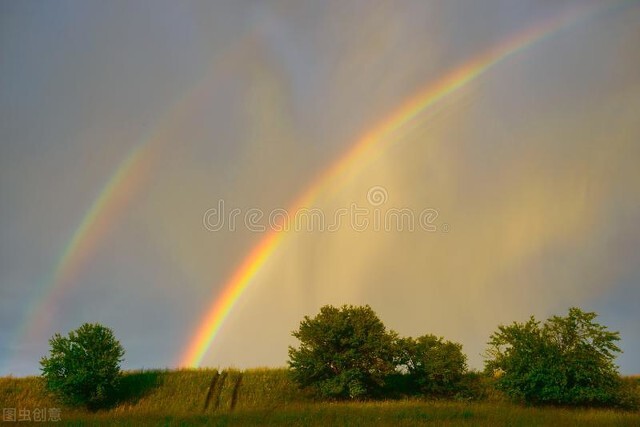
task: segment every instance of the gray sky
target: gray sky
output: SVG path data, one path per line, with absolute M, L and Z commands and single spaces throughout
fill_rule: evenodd
M 363 135 L 427 85 L 480 54 L 549 19 L 598 3 L 603 11 L 577 20 L 510 56 L 406 124 L 370 159 L 358 160 L 315 198 L 309 208 L 318 208 L 329 217 L 352 204 L 372 208 L 366 197 L 372 187 L 382 187 L 387 197 L 380 209 L 438 210 L 437 226 L 448 225 L 448 232 L 354 230 L 346 225 L 334 232 L 290 232 L 253 280 L 226 320 L 203 361 L 203 366 L 284 366 L 291 333 L 303 316 L 315 314 L 323 304 L 370 304 L 388 326 L 403 335 L 437 334 L 462 343 L 473 367 L 481 368 L 484 345 L 497 324 L 563 313 L 572 305 L 599 312 L 601 321 L 622 334 L 621 372 L 640 373 L 640 312 L 636 309 L 640 294 L 640 171 L 640 73 L 640 6 L 635 2 L 508 0 L 442 1 L 252 2 L 0 1 L 0 374 L 35 374 L 53 332 L 66 332 L 84 322 L 100 322 L 112 328 L 127 350 L 125 368 L 176 367 L 209 306 L 250 249 L 264 236 L 241 225 L 212 232 L 203 227 L 203 214 L 223 200 L 226 209 L 270 211 L 286 207 Z M 141 153 L 120 184 L 117 173 L 137 147 Z M 67 261 L 64 278 L 56 280 L 56 269 Z M 84 219 L 96 220 L 82 232 Z

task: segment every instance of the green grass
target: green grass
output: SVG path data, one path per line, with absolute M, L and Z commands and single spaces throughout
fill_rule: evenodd
M 315 402 L 313 396 L 306 392 L 301 392 L 289 379 L 285 369 L 222 370 L 195 370 L 127 372 L 123 378 L 120 402 L 111 408 L 92 413 L 82 409 L 63 407 L 45 392 L 41 379 L 36 377 L 18 378 L 0 378 L 0 407 L 25 408 L 61 408 L 61 425 L 205 425 L 238 426 L 254 425 L 349 426 L 389 425 L 398 426 L 428 425 L 441 426 L 457 425 L 480 426 L 553 426 L 559 425 L 594 426 L 640 426 L 640 413 L 598 409 L 535 408 L 512 404 L 504 401 L 494 393 L 485 394 L 483 401 L 467 402 L 408 399 L 391 401 L 348 403 Z

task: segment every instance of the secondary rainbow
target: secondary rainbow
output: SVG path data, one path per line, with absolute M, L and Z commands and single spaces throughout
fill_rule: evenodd
M 145 180 L 149 177 L 157 156 L 161 153 L 163 147 L 179 137 L 176 133 L 186 118 L 209 98 L 223 76 L 229 74 L 238 60 L 250 53 L 256 46 L 255 34 L 248 33 L 243 37 L 238 39 L 220 54 L 213 58 L 205 74 L 173 103 L 168 106 L 158 122 L 129 151 L 109 178 L 87 211 L 58 259 L 51 276 L 45 282 L 38 296 L 30 305 L 21 329 L 16 336 L 22 340 L 39 339 L 45 331 L 56 311 L 60 298 L 73 286 L 80 271 L 112 228 L 135 195 L 140 191 Z
M 308 206 L 326 189 L 330 188 L 331 182 L 347 170 L 359 163 L 364 163 L 373 156 L 380 153 L 393 139 L 388 137 L 414 119 L 422 112 L 469 83 L 506 58 L 523 49 L 549 36 L 569 24 L 594 15 L 603 9 L 599 8 L 595 11 L 592 7 L 587 9 L 573 10 L 548 20 L 520 33 L 447 73 L 441 78 L 428 84 L 416 94 L 404 102 L 389 115 L 364 134 L 339 158 L 335 161 L 309 185 L 305 191 L 289 206 L 288 212 L 297 212 L 302 208 Z M 258 242 L 222 286 L 222 290 L 209 307 L 179 360 L 178 365 L 188 367 L 198 367 L 234 306 L 261 268 L 276 250 L 286 235 L 286 231 L 277 231 L 272 229 Z M 286 230 L 285 223 L 280 229 Z

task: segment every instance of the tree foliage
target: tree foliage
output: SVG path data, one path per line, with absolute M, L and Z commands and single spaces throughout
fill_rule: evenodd
M 605 327 L 595 322 L 597 315 L 591 312 L 584 312 L 577 308 L 570 308 L 567 317 L 552 316 L 543 325 L 532 316 L 526 323 L 515 322 L 508 326 L 501 326 L 490 338 L 485 367 L 488 372 L 497 374 L 497 386 L 511 397 L 530 403 L 540 403 L 582 405 L 610 405 L 616 403 L 620 381 L 614 359 L 620 350 L 615 343 L 619 340 L 619 333 L 610 331 Z
M 454 343 L 432 335 L 426 335 L 416 338 L 401 338 L 396 341 L 396 360 L 397 368 L 408 376 L 414 388 L 423 393 L 432 394 L 446 394 L 454 391 L 466 371 L 466 357 L 462 352 L 462 344 Z
M 304 387 L 313 385 L 323 396 L 339 398 L 360 398 L 375 395 L 384 384 L 385 377 L 394 371 L 393 355 L 395 334 L 386 330 L 385 326 L 369 306 L 359 307 L 346 305 L 339 308 L 328 306 L 322 307 L 319 314 L 312 318 L 305 316 L 298 329 L 291 334 L 301 342 L 299 348 L 289 347 L 289 363 L 294 380 Z
M 90 324 L 86 323 L 66 337 L 56 334 L 49 340 L 50 348 L 50 357 L 43 357 L 40 362 L 42 374 L 46 381 L 47 388 L 56 394 L 65 402 L 72 405 L 85 405 L 90 408 L 96 408 L 109 403 L 117 389 L 120 372 L 120 363 L 123 359 L 124 351 L 121 345 L 115 338 L 111 330 L 99 324 Z

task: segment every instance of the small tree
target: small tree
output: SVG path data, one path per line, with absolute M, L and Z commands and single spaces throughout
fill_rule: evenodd
M 433 394 L 440 394 L 453 392 L 461 380 L 466 370 L 466 357 L 462 352 L 462 345 L 431 335 L 425 335 L 417 338 L 402 338 L 397 340 L 397 351 L 396 358 L 397 368 L 408 376 L 413 387 L 422 393 Z
M 86 323 L 76 330 L 69 333 L 68 337 L 63 337 L 59 334 L 55 334 L 49 341 L 51 349 L 49 358 L 43 357 L 40 362 L 42 374 L 46 381 L 47 388 L 56 394 L 66 403 L 73 405 L 85 405 L 90 408 L 94 409 L 106 404 L 112 400 L 117 389 L 120 371 L 120 363 L 123 359 L 124 351 L 121 345 L 115 338 L 111 330 L 99 324 L 90 324 Z
M 523 400 L 529 403 L 540 403 L 586 405 L 606 405 L 615 404 L 619 393 L 620 380 L 614 360 L 620 350 L 615 344 L 619 339 L 619 332 L 609 332 L 606 327 L 595 322 L 596 314 L 582 311 L 577 308 L 571 308 L 566 317 L 553 316 L 542 325 L 532 317 L 525 323 L 514 323 L 508 326 L 500 326 L 490 339 L 487 353 L 486 370 L 492 373 L 499 373 L 496 386 L 513 398 Z
M 298 330 L 291 334 L 300 341 L 300 348 L 289 347 L 289 364 L 293 378 L 301 387 L 314 386 L 323 396 L 341 398 L 359 398 L 374 395 L 384 384 L 384 378 L 394 370 L 393 357 L 393 344 L 395 334 L 386 330 L 385 326 L 369 306 L 359 307 L 346 305 L 338 309 L 331 306 L 322 307 L 319 314 L 313 318 L 305 317 Z

